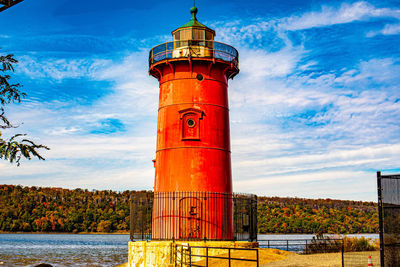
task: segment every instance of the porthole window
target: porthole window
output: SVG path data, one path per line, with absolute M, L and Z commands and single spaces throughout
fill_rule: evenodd
M 200 81 L 202 81 L 204 79 L 203 75 L 199 74 L 197 74 L 196 78 Z
M 179 111 L 180 115 L 180 119 L 181 121 L 180 126 L 182 127 L 181 134 L 181 139 L 184 141 L 200 141 L 200 132 L 201 120 L 202 122 L 204 112 L 202 110 L 195 108 L 188 108 Z
M 191 118 L 190 117 L 187 121 L 187 125 L 190 127 L 194 127 L 195 125 L 195 121 Z

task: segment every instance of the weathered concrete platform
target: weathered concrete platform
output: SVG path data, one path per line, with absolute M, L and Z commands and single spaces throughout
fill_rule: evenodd
M 237 248 L 254 248 L 258 247 L 258 242 L 236 241 L 179 241 L 174 243 L 173 241 L 138 241 L 136 242 L 129 242 L 129 249 L 128 260 L 129 267 L 170 267 L 174 266 L 174 244 L 180 244 L 188 246 L 212 247 Z M 208 254 L 212 256 L 228 253 L 227 250 L 209 249 Z M 205 249 L 197 248 L 199 249 L 193 248 L 191 253 L 198 255 L 205 255 Z

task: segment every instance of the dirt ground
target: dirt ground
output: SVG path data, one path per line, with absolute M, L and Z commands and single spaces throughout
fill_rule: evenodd
M 296 254 L 292 255 L 288 255 L 288 257 L 283 260 L 260 264 L 261 267 L 267 266 L 268 267 L 295 267 L 299 266 L 304 267 L 308 266 L 323 267 L 341 267 L 341 253 L 325 253 L 327 254 L 322 254 L 300 255 Z
M 290 252 L 274 249 L 259 249 L 259 262 L 261 267 L 342 267 L 342 260 L 341 253 L 329 253 L 319 254 L 301 255 Z M 372 256 L 374 266 L 379 266 L 379 251 L 375 251 L 371 252 L 357 252 L 345 253 L 344 259 L 347 266 L 364 267 L 368 265 L 368 256 Z M 238 258 L 255 259 L 255 253 L 248 251 L 234 251 L 231 256 L 233 258 Z M 229 266 L 227 260 L 209 259 L 209 266 L 218 267 L 225 267 Z M 231 265 L 233 267 L 247 267 L 256 266 L 255 262 L 238 261 L 232 260 Z M 206 265 L 204 260 L 195 263 L 204 266 Z M 224 257 L 229 256 L 224 254 L 219 256 Z
M 298 255 L 299 254 L 289 255 L 283 260 L 260 264 L 261 267 L 342 267 L 342 262 L 341 253 L 326 253 L 322 254 Z M 379 251 L 372 251 L 367 252 L 345 252 L 344 257 L 345 266 L 360 267 L 364 267 L 368 265 L 368 256 L 372 257 L 373 266 L 379 266 Z
M 259 262 L 260 264 L 269 262 L 273 261 L 277 261 L 285 259 L 289 255 L 295 255 L 294 253 L 280 250 L 276 249 L 259 249 Z M 244 250 L 242 251 L 232 251 L 231 258 L 244 259 L 251 259 L 256 260 L 256 255 L 255 251 L 248 251 Z M 209 259 L 208 264 L 209 266 L 218 267 L 227 267 L 229 266 L 227 258 L 228 258 L 228 254 L 220 254 L 219 257 L 222 257 L 226 259 Z M 256 266 L 256 262 L 247 261 L 243 261 L 231 260 L 231 267 L 247 267 Z M 205 260 L 201 260 L 195 263 L 202 266 L 206 266 Z

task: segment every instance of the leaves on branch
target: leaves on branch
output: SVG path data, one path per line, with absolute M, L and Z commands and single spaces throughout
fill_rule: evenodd
M 11 163 L 15 162 L 19 167 L 21 158 L 23 157 L 29 160 L 33 157 L 32 156 L 36 157 L 40 160 L 45 160 L 36 150 L 42 148 L 48 150 L 50 149 L 43 145 L 38 145 L 31 141 L 27 139 L 22 139 L 20 142 L 15 139 L 22 136 L 26 136 L 26 134 L 16 134 L 7 142 L 0 139 L 0 159 L 8 160 Z
M 4 56 L 0 56 L 0 60 L 2 67 L 1 66 L 0 71 L 2 71 L 4 72 L 9 70 L 14 71 L 13 65 L 11 64 L 15 64 L 19 62 L 17 60 L 13 58 L 14 55 L 12 54 L 11 54 Z
M 0 129 L 12 128 L 14 127 L 4 115 L 4 113 L 5 113 L 3 108 L 1 106 L 0 109 Z M 1 133 L 0 131 L 0 135 L 1 137 Z
M 26 134 L 16 134 L 7 141 L 0 139 L 0 159 L 8 160 L 11 164 L 15 162 L 20 167 L 20 162 L 23 157 L 29 160 L 34 156 L 40 160 L 46 160 L 36 151 L 39 149 L 43 149 L 50 150 L 47 146 L 35 144 L 33 141 L 26 139 L 18 140 L 19 137 L 26 136 Z M 12 79 L 10 75 L 5 74 L 0 76 L 0 129 L 15 128 L 10 122 L 5 115 L 5 111 L 3 107 L 7 104 L 14 103 L 20 103 L 22 98 L 26 98 L 26 94 L 18 89 L 21 85 L 19 83 L 15 84 L 10 84 L 9 80 Z M 14 72 L 13 64 L 19 63 L 11 54 L 4 56 L 0 56 L 0 72 L 4 72 L 9 71 Z M 0 130 L 0 137 L 2 134 Z
M 19 83 L 15 84 L 11 84 L 9 83 L 10 75 L 0 75 L 0 104 L 3 105 L 8 104 L 12 102 L 16 102 L 18 103 L 22 100 L 20 99 L 26 97 L 26 93 L 22 92 L 17 89 L 22 86 Z M 13 58 L 13 55 L 8 55 L 6 56 L 0 56 L 0 61 L 1 65 L 0 70 L 2 72 L 10 71 L 14 71 L 13 65 L 11 65 L 19 62 Z

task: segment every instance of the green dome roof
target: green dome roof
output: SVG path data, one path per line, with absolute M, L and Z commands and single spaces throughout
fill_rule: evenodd
M 200 27 L 209 28 L 198 21 L 197 20 L 196 15 L 198 11 L 197 7 L 193 6 L 190 10 L 190 12 L 192 15 L 192 16 L 191 20 L 187 23 L 181 26 L 180 28 L 193 27 Z

